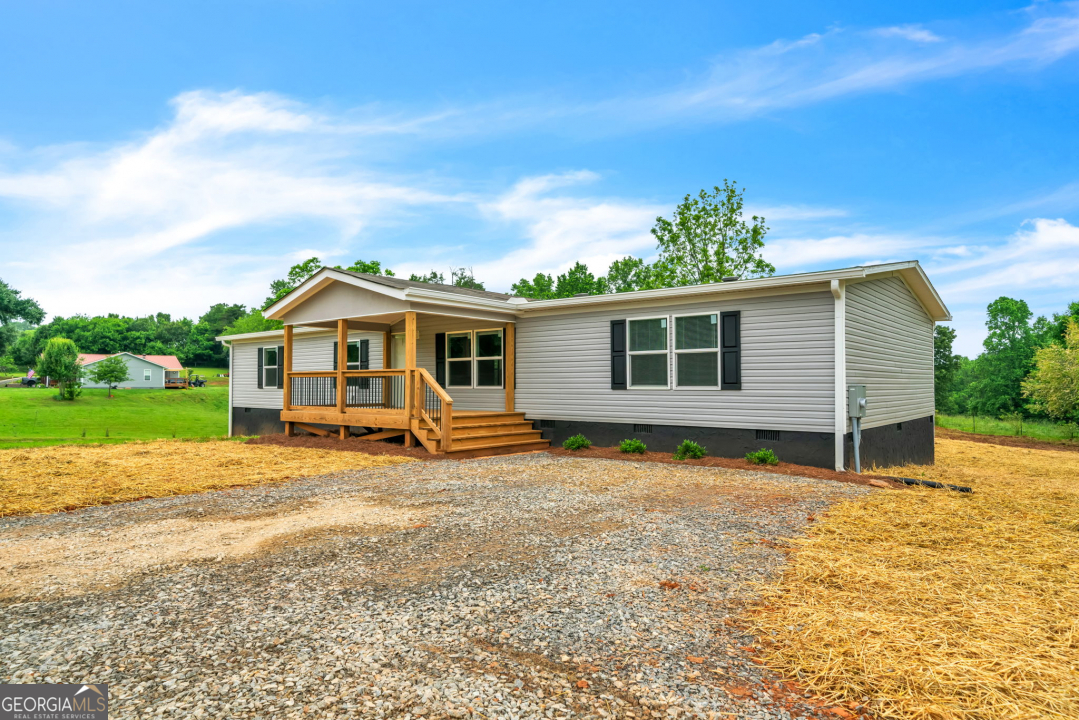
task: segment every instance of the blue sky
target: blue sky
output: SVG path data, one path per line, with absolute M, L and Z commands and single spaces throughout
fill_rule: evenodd
M 617 256 L 655 254 L 650 229 L 657 214 L 669 215 L 681 196 L 732 178 L 746 188 L 747 204 L 771 225 L 766 255 L 782 273 L 902 259 L 920 259 L 955 315 L 961 352 L 979 351 L 987 302 L 1002 294 L 1026 299 L 1038 314 L 1059 311 L 1079 294 L 1079 3 L 715 3 L 373 3 L 261 2 L 241 3 L 3 3 L 0 48 L 0 277 L 38 299 L 50 313 L 198 314 L 215 301 L 257 304 L 290 264 L 315 254 L 334 264 L 376 258 L 402 274 L 467 264 L 492 289 L 504 290 L 519 277 L 563 270 L 580 258 L 600 273 Z

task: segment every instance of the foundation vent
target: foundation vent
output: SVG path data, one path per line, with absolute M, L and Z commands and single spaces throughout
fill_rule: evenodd
M 556 428 L 556 420 L 547 420 L 541 419 L 539 422 L 539 427 L 542 429 L 552 429 Z
M 761 430 L 757 429 L 755 433 L 756 440 L 775 441 L 781 441 L 780 431 L 776 430 Z
M 650 424 L 633 424 L 633 433 L 653 433 L 653 426 Z

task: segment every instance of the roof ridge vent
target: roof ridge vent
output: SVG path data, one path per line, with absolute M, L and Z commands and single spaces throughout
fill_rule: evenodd
M 721 282 L 730 282 L 737 281 L 741 280 L 740 276 L 736 275 L 732 275 L 730 276 L 724 276 L 721 280 Z

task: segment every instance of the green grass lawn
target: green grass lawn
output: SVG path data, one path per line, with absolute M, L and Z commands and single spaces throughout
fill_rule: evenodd
M 987 417 L 955 416 L 938 414 L 936 422 L 938 426 L 950 429 L 980 434 L 1017 436 L 1020 430 L 1013 422 Z M 1042 420 L 1025 420 L 1022 424 L 1022 436 L 1038 440 L 1055 441 L 1076 441 L 1076 427 Z
M 126 440 L 168 438 L 194 438 L 226 435 L 228 426 L 228 386 L 224 385 L 184 390 L 150 390 L 144 389 L 116 390 L 110 400 L 105 389 L 84 389 L 82 395 L 74 401 L 57 401 L 55 389 L 0 389 L 0 447 L 34 446 L 78 442 L 121 442 Z

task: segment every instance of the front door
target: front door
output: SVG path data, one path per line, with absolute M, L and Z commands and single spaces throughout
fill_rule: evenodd
M 405 368 L 406 355 L 405 342 L 405 333 L 393 333 L 391 337 L 390 367 L 396 369 Z

